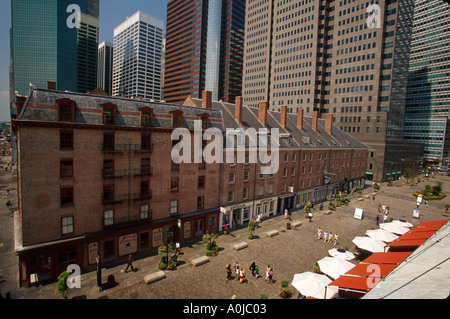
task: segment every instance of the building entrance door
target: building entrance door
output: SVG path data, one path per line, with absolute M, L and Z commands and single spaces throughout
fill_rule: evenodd
M 195 226 L 194 235 L 195 237 L 203 235 L 204 231 L 204 220 L 202 219 L 198 219 L 196 220 L 195 221 Z

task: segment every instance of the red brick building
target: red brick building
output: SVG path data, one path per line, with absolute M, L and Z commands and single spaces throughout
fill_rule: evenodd
M 293 209 L 300 208 L 308 201 L 322 201 L 330 193 L 363 185 L 367 155 L 367 147 L 332 125 L 331 116 L 325 120 L 286 113 L 268 112 L 266 104 L 262 103 L 259 110 L 242 106 L 242 99 L 238 98 L 237 105 L 211 101 L 211 95 L 206 91 L 202 100 L 188 98 L 184 106 L 105 96 L 33 89 L 18 111 L 18 117 L 13 122 L 17 135 L 18 163 L 18 193 L 20 221 L 21 244 L 15 249 L 18 254 L 21 286 L 27 286 L 46 280 L 53 280 L 71 264 L 78 264 L 82 270 L 95 269 L 97 254 L 104 263 L 125 259 L 128 254 L 154 253 L 157 247 L 170 241 L 182 242 L 196 238 L 209 231 L 219 231 L 225 223 L 231 226 L 243 224 L 258 213 L 269 216 L 281 213 L 285 207 Z M 171 141 L 174 128 L 184 128 L 193 138 L 195 123 L 202 123 L 203 130 L 213 128 L 223 133 L 229 128 L 279 128 L 282 134 L 279 143 L 279 170 L 271 175 L 260 174 L 260 162 L 232 163 L 173 163 L 171 153 L 176 141 Z

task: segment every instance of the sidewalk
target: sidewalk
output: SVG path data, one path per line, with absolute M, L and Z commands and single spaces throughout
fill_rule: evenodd
M 291 281 L 295 273 L 312 270 L 315 262 L 328 255 L 328 250 L 337 246 L 317 240 L 317 227 L 339 234 L 339 246 L 346 246 L 353 252 L 355 248 L 351 241 L 356 236 L 364 236 L 366 230 L 374 229 L 378 203 L 390 205 L 390 217 L 397 219 L 404 219 L 415 224 L 425 221 L 445 219 L 442 215 L 443 207 L 450 203 L 450 198 L 431 202 L 428 208 L 422 208 L 421 220 L 411 218 L 415 202 L 412 192 L 422 188 L 427 184 L 433 184 L 439 180 L 444 181 L 444 189 L 448 193 L 450 189 L 450 177 L 442 177 L 423 182 L 414 187 L 397 185 L 390 188 L 383 185 L 375 200 L 365 197 L 373 192 L 372 187 L 366 188 L 363 192 L 364 201 L 357 201 L 358 194 L 350 195 L 351 201 L 349 206 L 340 207 L 330 215 L 325 215 L 317 205 L 313 211 L 313 219 L 311 223 L 304 216 L 304 209 L 293 212 L 291 224 L 299 221 L 303 224 L 297 229 L 286 230 L 286 220 L 283 214 L 263 220 L 261 227 L 254 232 L 257 238 L 249 241 L 247 227 L 235 229 L 226 235 L 221 234 L 217 240 L 220 251 L 218 256 L 209 258 L 210 262 L 198 267 L 192 266 L 191 261 L 204 255 L 206 244 L 200 240 L 184 247 L 178 259 L 179 265 L 178 269 L 171 271 L 164 271 L 167 277 L 148 285 L 143 280 L 145 276 L 160 271 L 157 265 L 161 257 L 155 253 L 149 256 L 139 257 L 132 263 L 136 271 L 125 272 L 127 261 L 110 265 L 102 265 L 102 282 L 105 284 L 109 275 L 114 275 L 117 286 L 100 292 L 96 284 L 96 271 L 81 274 L 81 288 L 72 290 L 69 298 L 104 299 L 228 299 L 235 295 L 241 299 L 258 299 L 260 294 L 265 294 L 271 298 L 278 298 L 280 283 L 284 280 Z M 1 258 L 0 267 L 7 280 L 1 286 L 2 296 L 9 290 L 13 299 L 58 299 L 57 283 L 31 288 L 17 288 L 17 259 L 13 251 L 14 234 L 12 228 L 12 219 L 5 211 L 4 183 L 0 185 L 1 199 L 1 242 L 4 246 L 0 248 Z M 248 283 L 242 284 L 237 281 L 224 281 L 226 273 L 224 267 L 228 263 L 233 264 L 237 259 L 247 271 Z M 256 279 L 250 276 L 248 266 L 255 260 L 260 267 L 261 278 Z M 273 266 L 275 284 L 267 284 L 264 280 L 264 273 L 267 265 Z M 361 221 L 353 217 L 355 207 L 364 209 L 364 217 Z M 245 241 L 249 247 L 236 251 L 232 246 Z M 279 236 L 267 237 L 267 232 L 277 229 Z M 0 181 L 4 182 L 5 173 L 0 172 Z M 12 186 L 11 198 L 17 198 Z

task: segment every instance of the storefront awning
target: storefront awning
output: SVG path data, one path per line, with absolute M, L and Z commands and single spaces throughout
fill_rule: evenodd
M 357 265 L 347 272 L 344 274 L 347 275 L 351 276 L 370 277 L 368 276 L 374 277 L 383 278 L 389 274 L 397 265 L 394 264 L 373 264 L 362 262 Z M 375 265 L 376 267 L 377 268 L 372 267 Z
M 397 265 L 404 261 L 411 253 L 412 252 L 384 252 L 382 253 L 374 253 L 369 257 L 364 260 L 365 263 L 384 264 L 395 264 Z
M 417 247 L 423 244 L 427 239 L 428 238 L 422 238 L 420 239 L 414 239 L 400 240 L 396 240 L 392 242 L 387 245 L 389 247 Z
M 337 286 L 342 289 L 347 289 L 358 290 L 364 293 L 368 291 L 376 284 L 382 279 L 374 277 L 370 278 L 366 277 L 351 276 L 343 275 L 338 278 L 329 284 L 329 286 Z

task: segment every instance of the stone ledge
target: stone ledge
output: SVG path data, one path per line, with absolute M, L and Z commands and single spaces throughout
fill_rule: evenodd
M 269 237 L 273 237 L 279 234 L 280 233 L 276 230 L 272 230 L 274 231 L 267 232 L 267 236 Z
M 233 247 L 236 251 L 237 249 L 237 251 L 248 247 L 248 244 L 246 242 L 242 242 L 237 244 L 236 243 Z
M 201 256 L 203 257 L 199 257 L 191 261 L 191 264 L 195 267 L 199 266 L 206 263 L 210 261 L 208 257 L 206 256 Z
M 150 274 L 144 277 L 144 282 L 147 284 L 149 284 L 165 278 L 166 278 L 166 274 L 162 271 L 157 272 L 152 274 Z
M 300 221 L 293 223 L 290 225 L 294 228 L 300 227 L 302 224 L 302 222 Z
M 332 210 L 327 210 L 329 211 L 325 211 L 324 214 L 326 215 L 330 215 L 332 212 Z

